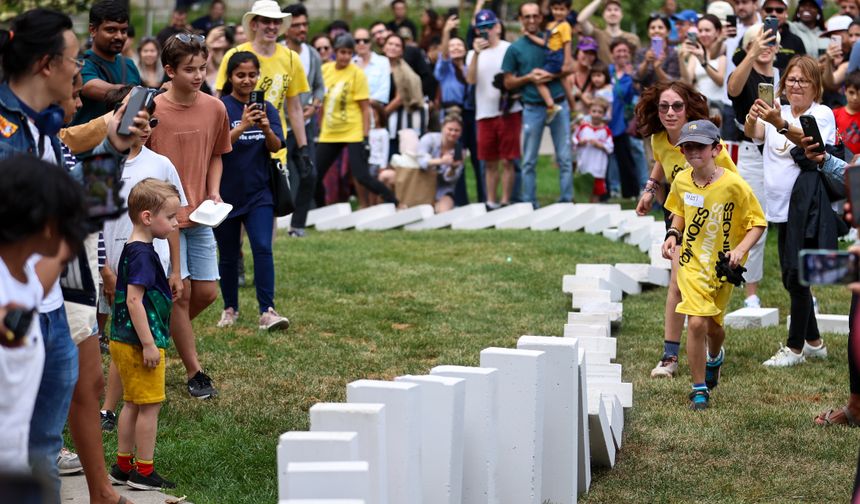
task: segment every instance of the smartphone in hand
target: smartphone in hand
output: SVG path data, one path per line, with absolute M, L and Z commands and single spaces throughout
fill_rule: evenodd
M 728 26 L 737 27 L 737 16 L 733 14 L 731 15 L 727 15 L 726 18 L 726 23 Z
M 810 115 L 801 115 L 799 119 L 805 136 L 812 137 L 814 142 L 818 144 L 818 148 L 814 149 L 818 152 L 824 152 L 825 146 L 818 125 L 814 116 Z
M 127 136 L 131 134 L 130 128 L 133 124 L 138 112 L 146 109 L 150 109 L 156 93 L 152 90 L 141 86 L 137 86 L 131 89 L 131 94 L 127 103 L 126 109 L 121 119 L 116 132 L 121 135 Z
M 770 31 L 767 36 L 773 36 L 778 34 L 779 25 L 778 18 L 771 16 L 769 16 L 764 19 L 763 25 L 763 29 L 765 32 Z M 772 46 L 776 46 L 776 38 L 767 45 Z
M 664 48 L 664 39 L 661 37 L 653 37 L 651 40 L 651 49 L 654 54 L 655 58 L 661 58 L 663 54 Z
M 772 107 L 774 106 L 774 88 L 773 84 L 769 83 L 758 83 L 758 98 L 760 99 Z
M 800 251 L 799 280 L 802 285 L 831 285 L 848 284 L 860 281 L 860 256 L 846 251 L 830 250 L 816 250 L 806 249 Z
M 263 91 L 259 90 L 254 90 L 256 91 L 251 91 L 249 99 L 249 105 L 255 108 L 262 110 L 265 108 L 265 96 Z

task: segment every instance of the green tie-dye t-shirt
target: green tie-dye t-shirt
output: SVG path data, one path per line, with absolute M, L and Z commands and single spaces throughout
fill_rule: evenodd
M 143 301 L 151 333 L 158 348 L 167 348 L 169 341 L 169 330 L 172 301 L 171 291 L 160 260 L 151 243 L 134 241 L 125 244 L 119 262 L 115 297 L 112 315 L 111 340 L 137 345 L 141 344 L 131 320 L 127 304 L 128 285 L 138 285 L 146 289 Z

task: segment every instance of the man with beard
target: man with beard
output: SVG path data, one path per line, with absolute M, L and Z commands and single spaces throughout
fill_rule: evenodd
M 73 120 L 72 125 L 85 123 L 108 112 L 123 94 L 123 89 L 127 86 L 140 85 L 141 81 L 138 70 L 133 61 L 121 55 L 127 36 L 129 25 L 129 12 L 124 2 L 117 0 L 102 0 L 91 7 L 89 15 L 89 32 L 93 42 L 92 48 L 84 53 L 84 63 L 81 73 L 84 85 L 81 91 L 82 106 Z

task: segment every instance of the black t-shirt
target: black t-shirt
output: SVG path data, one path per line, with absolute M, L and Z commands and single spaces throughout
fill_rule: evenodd
M 805 55 L 805 47 L 802 40 L 796 35 L 789 30 L 788 25 L 784 25 L 780 30 L 780 37 L 781 39 L 779 52 L 777 54 L 774 66 L 783 73 L 789 62 L 794 56 Z M 742 61 L 746 56 L 746 51 L 739 46 L 732 56 L 732 60 L 735 66 L 739 66 Z
M 744 135 L 743 124 L 750 109 L 755 101 L 758 97 L 758 85 L 761 83 L 774 83 L 774 76 L 768 77 L 764 76 L 752 69 L 748 78 L 743 88 L 738 96 L 729 96 L 736 115 L 736 120 L 741 124 L 739 134 L 742 140 L 750 142 L 753 141 Z
M 396 34 L 399 34 L 399 29 L 403 27 L 407 28 L 411 31 L 412 35 L 412 39 L 416 41 L 418 40 L 418 31 L 416 25 L 408 18 L 399 23 L 397 21 L 393 20 L 386 23 L 387 28 Z

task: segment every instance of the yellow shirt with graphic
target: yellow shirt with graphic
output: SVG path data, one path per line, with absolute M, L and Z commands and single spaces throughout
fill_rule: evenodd
M 546 27 L 550 32 L 547 42 L 547 47 L 549 50 L 556 51 L 564 49 L 564 44 L 572 41 L 572 30 L 570 24 L 566 21 L 561 21 L 554 25 L 551 23 Z
M 705 188 L 699 188 L 692 181 L 692 170 L 684 170 L 676 176 L 665 205 L 673 214 L 684 217 L 685 227 L 680 248 L 680 267 L 678 273 L 678 280 L 682 301 L 677 305 L 676 312 L 696 316 L 712 316 L 721 325 L 733 287 L 731 283 L 717 280 L 715 267 L 719 251 L 726 253 L 736 247 L 753 227 L 767 225 L 762 209 L 750 187 L 739 174 L 725 170 L 719 178 Z
M 265 91 L 265 100 L 273 104 L 278 111 L 285 135 L 289 128 L 288 120 L 285 110 L 285 100 L 310 90 L 305 71 L 298 54 L 281 44 L 276 44 L 275 52 L 272 56 L 266 57 L 254 52 L 252 42 L 246 42 L 227 51 L 223 58 L 219 68 L 215 86 L 216 90 L 222 90 L 227 79 L 226 73 L 228 61 L 233 54 L 240 51 L 246 51 L 254 53 L 260 61 L 260 72 L 256 89 Z M 279 160 L 286 161 L 286 149 L 282 149 L 271 156 Z
M 351 143 L 360 142 L 364 139 L 363 119 L 358 101 L 369 100 L 369 88 L 367 79 L 363 70 L 351 63 L 342 70 L 337 69 L 334 61 L 322 65 L 322 74 L 326 89 L 319 142 L 324 143 Z
M 655 160 L 660 163 L 663 169 L 667 184 L 671 185 L 678 173 L 691 167 L 690 166 L 681 152 L 679 147 L 675 147 L 669 142 L 667 132 L 664 130 L 651 136 L 651 144 Z M 733 172 L 737 173 L 737 168 L 728 152 L 725 142 L 721 140 L 723 148 L 715 159 L 715 164 Z

